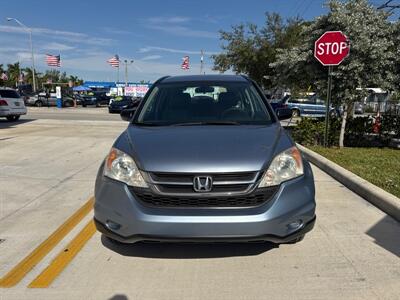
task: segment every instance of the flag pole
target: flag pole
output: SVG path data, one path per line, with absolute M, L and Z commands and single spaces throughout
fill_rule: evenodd
M 200 72 L 201 76 L 203 74 L 204 62 L 204 55 L 203 57 L 204 53 L 202 49 L 201 51 L 200 66 Z

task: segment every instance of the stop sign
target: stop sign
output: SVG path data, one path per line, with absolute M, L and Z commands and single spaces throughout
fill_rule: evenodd
M 339 65 L 343 60 L 349 53 L 350 49 L 350 45 L 347 36 L 340 31 L 326 31 L 315 43 L 314 54 L 315 58 L 319 61 L 325 66 L 330 66 Z

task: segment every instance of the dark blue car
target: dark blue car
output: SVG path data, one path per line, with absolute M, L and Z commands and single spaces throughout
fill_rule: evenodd
M 287 95 L 280 99 L 272 99 L 270 102 L 270 104 L 274 110 L 276 114 L 282 113 L 286 114 L 284 115 L 290 114 L 291 109 L 288 105 L 287 102 L 290 98 L 290 95 Z

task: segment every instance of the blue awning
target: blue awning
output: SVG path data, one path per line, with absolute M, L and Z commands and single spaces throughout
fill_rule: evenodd
M 90 91 L 92 90 L 88 87 L 81 85 L 79 86 L 73 87 L 73 91 Z

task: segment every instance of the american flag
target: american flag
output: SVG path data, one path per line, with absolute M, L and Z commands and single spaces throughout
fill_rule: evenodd
M 182 66 L 181 64 L 181 69 L 188 70 L 190 68 L 189 63 L 189 56 L 184 56 L 183 59 Z
M 8 79 L 8 77 L 6 73 L 2 73 L 0 77 L 2 80 L 7 81 Z
M 48 66 L 59 67 L 61 66 L 60 61 L 60 55 L 54 55 L 46 54 L 46 62 Z
M 120 60 L 119 61 L 119 57 L 117 54 L 115 55 L 106 61 L 113 67 L 119 68 L 119 64 Z

